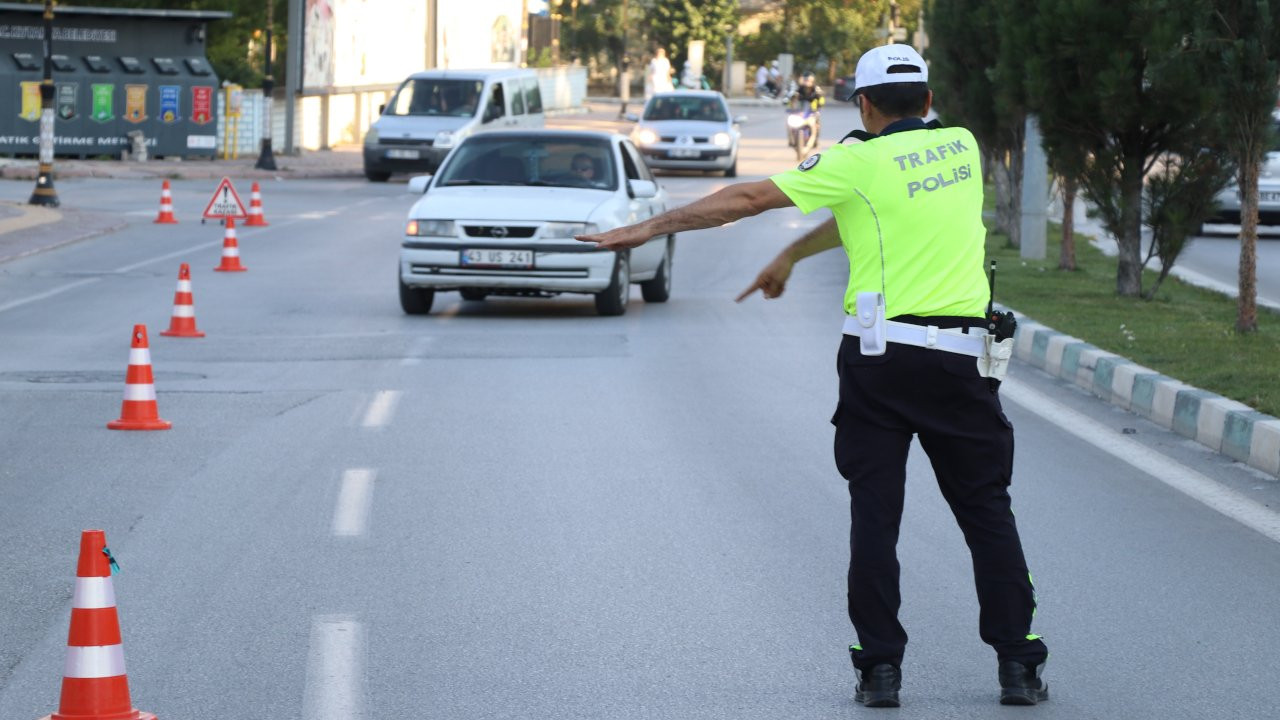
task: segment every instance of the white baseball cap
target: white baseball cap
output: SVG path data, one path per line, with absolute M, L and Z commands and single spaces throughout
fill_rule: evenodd
M 856 69 L 855 92 L 864 88 L 881 84 L 924 82 L 928 82 L 928 69 L 922 57 L 912 46 L 903 44 L 891 44 L 875 47 L 863 54 L 859 60 Z M 917 72 L 900 72 L 890 73 L 889 68 L 896 65 L 905 65 L 918 67 Z

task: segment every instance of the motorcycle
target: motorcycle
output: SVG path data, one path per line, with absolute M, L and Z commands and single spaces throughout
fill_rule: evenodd
M 795 149 L 797 161 L 802 160 L 810 155 L 817 145 L 820 132 L 820 113 L 806 102 L 802 107 L 788 111 L 786 122 L 788 133 L 788 144 Z

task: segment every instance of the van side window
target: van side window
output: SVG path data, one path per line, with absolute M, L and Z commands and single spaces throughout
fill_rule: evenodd
M 536 78 L 526 78 L 523 80 L 525 99 L 528 111 L 530 114 L 543 112 L 540 88 Z
M 505 108 L 502 82 L 497 82 L 492 85 L 492 89 L 488 104 L 483 121 L 487 123 L 505 116 Z
M 624 146 L 621 146 L 622 161 L 625 175 L 628 180 L 637 180 L 641 179 L 634 159 Z
M 511 96 L 512 115 L 523 115 L 525 112 L 525 103 L 523 94 L 520 90 L 520 79 L 511 80 L 508 94 Z

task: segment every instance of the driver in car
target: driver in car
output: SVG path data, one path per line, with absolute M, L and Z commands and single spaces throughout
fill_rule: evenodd
M 588 154 L 580 152 L 573 156 L 570 167 L 573 177 L 585 184 L 594 186 L 599 183 L 595 176 L 595 163 Z

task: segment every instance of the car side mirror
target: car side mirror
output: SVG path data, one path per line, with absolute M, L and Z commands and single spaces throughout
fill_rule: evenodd
M 740 124 L 748 122 L 748 116 L 744 115 L 741 115 L 734 118 L 733 121 L 734 124 Z
M 386 104 L 380 104 L 378 107 L 378 114 L 380 115 L 385 114 Z
M 657 195 L 658 189 L 656 182 L 644 180 L 632 179 L 627 182 L 628 191 L 631 197 L 641 199 L 652 198 Z
M 623 116 L 625 120 L 631 122 L 639 122 L 639 118 L 638 114 L 634 113 L 627 113 Z
M 426 192 L 432 179 L 433 175 L 418 175 L 410 178 L 408 182 L 406 192 L 410 194 L 422 194 Z

